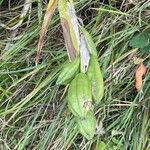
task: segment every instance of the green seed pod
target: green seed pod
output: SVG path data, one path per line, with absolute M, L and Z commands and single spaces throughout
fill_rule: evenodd
M 104 85 L 103 78 L 99 65 L 99 64 L 97 59 L 98 58 L 93 55 L 91 55 L 90 60 L 89 68 L 88 69 L 87 74 L 89 78 L 92 83 L 92 95 L 96 103 L 98 104 L 102 98 L 104 93 Z
M 77 123 L 78 127 L 78 128 L 80 132 L 85 138 L 89 140 L 93 138 L 95 133 L 96 127 L 96 119 L 93 112 L 89 111 L 86 116 L 85 118 L 76 118 Z
M 61 85 L 65 85 L 69 83 L 75 76 L 79 71 L 80 69 L 80 60 L 78 56 L 76 59 L 71 62 L 70 62 L 65 65 L 64 66 L 60 73 L 56 82 L 56 84 Z
M 69 88 L 68 93 L 68 106 L 70 109 L 70 110 L 75 116 L 82 117 L 86 116 L 86 114 L 91 108 L 92 110 L 92 90 L 90 82 L 86 74 L 82 73 L 79 73 L 72 81 Z
M 91 36 L 87 30 L 83 27 L 80 27 L 81 32 L 82 32 L 85 37 L 87 43 L 88 49 L 90 53 L 91 54 L 97 57 L 97 51 L 96 46 Z

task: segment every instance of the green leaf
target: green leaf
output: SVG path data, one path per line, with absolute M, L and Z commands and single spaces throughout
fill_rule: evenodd
M 129 45 L 130 46 L 134 48 L 143 48 L 149 45 L 150 44 L 150 40 L 149 31 L 145 30 L 147 31 L 145 31 L 141 33 L 137 34 L 130 40 Z
M 79 131 L 87 140 L 91 140 L 94 136 L 96 127 L 96 119 L 93 112 L 92 111 L 88 111 L 86 115 L 86 117 L 82 118 L 76 118 L 77 123 Z
M 145 47 L 140 49 L 141 52 L 144 53 L 150 53 L 150 43 L 147 47 L 146 45 Z
M 99 140 L 98 140 L 96 144 L 96 146 L 95 150 L 105 150 L 106 149 L 106 145 L 103 141 Z

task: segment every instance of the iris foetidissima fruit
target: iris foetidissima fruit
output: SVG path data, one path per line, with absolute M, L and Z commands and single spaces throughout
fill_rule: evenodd
M 79 131 L 84 137 L 88 139 L 92 139 L 95 133 L 96 127 L 96 119 L 94 115 L 92 101 L 92 97 L 97 104 L 101 100 L 103 92 L 103 80 L 98 62 L 98 59 L 96 47 L 91 36 L 85 28 L 80 26 L 78 22 L 72 0 L 59 0 L 58 5 L 62 29 L 63 29 L 63 34 L 68 55 L 70 63 L 66 64 L 60 73 L 59 78 L 58 76 L 57 84 L 63 84 L 65 85 L 70 83 L 67 98 L 68 106 L 73 115 L 75 116 Z M 81 68 L 81 70 L 78 69 Z
M 96 129 L 96 119 L 93 112 L 91 111 L 87 112 L 87 113 L 86 117 L 80 118 L 76 118 L 76 120 L 79 131 L 86 139 L 91 140 L 94 136 Z
M 91 36 L 88 32 L 84 27 L 80 27 L 81 33 L 84 35 L 86 44 L 89 52 L 90 54 L 90 59 L 89 64 L 87 70 L 87 72 L 86 72 L 92 85 L 92 93 L 93 99 L 94 99 L 96 104 L 98 104 L 101 100 L 103 96 L 104 92 L 104 85 L 103 78 L 100 68 L 98 61 L 97 50 L 96 51 L 96 46 Z M 82 60 L 81 58 L 81 62 L 82 64 Z
M 92 55 L 91 54 L 90 60 L 89 69 L 88 67 L 87 76 L 88 76 L 90 81 L 91 81 L 92 87 L 92 95 L 96 104 L 98 104 L 101 100 L 104 94 L 104 85 L 103 78 L 100 68 L 98 61 L 98 58 L 96 56 Z
M 92 104 L 92 91 L 91 84 L 86 74 L 82 73 L 78 73 L 80 74 L 77 74 L 75 78 L 72 80 L 68 90 L 67 101 L 68 99 L 68 106 L 70 109 L 70 111 L 75 115 L 73 116 L 81 117 L 85 117 L 88 111 L 92 110 L 93 109 Z
M 61 23 L 61 25 L 63 30 L 63 34 L 65 41 L 65 43 L 69 59 L 72 60 L 76 58 L 76 55 L 77 57 L 79 53 L 80 37 L 79 31 L 77 18 L 76 16 L 74 7 L 73 2 L 72 0 L 59 0 L 58 5 L 59 12 Z
M 75 59 L 70 62 L 66 63 L 63 67 L 60 73 L 56 82 L 57 85 L 66 85 L 70 83 L 75 76 L 75 75 L 79 73 L 80 58 L 78 57 L 75 58 Z

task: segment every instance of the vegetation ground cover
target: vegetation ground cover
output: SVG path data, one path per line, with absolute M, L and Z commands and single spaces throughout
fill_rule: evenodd
M 23 0 L 17 0 L 13 1 L 1 0 L 0 3 L 0 68 L 0 149 L 4 150 L 17 149 L 17 150 L 32 149 L 44 150 L 48 149 L 55 150 L 59 149 L 82 150 L 99 150 L 98 147 L 105 143 L 106 149 L 110 150 L 114 149 L 119 150 L 150 150 L 150 121 L 149 117 L 150 111 L 150 81 L 150 75 L 148 71 L 143 81 L 143 86 L 141 91 L 137 92 L 134 86 L 135 80 L 135 71 L 137 66 L 135 60 L 142 58 L 146 67 L 149 68 L 150 64 L 149 57 L 149 53 L 142 53 L 140 49 L 131 47 L 129 43 L 134 35 L 150 28 L 150 0 L 122 0 L 124 1 L 106 0 L 81 0 L 75 2 L 75 8 L 77 12 L 77 16 L 82 19 L 86 29 L 90 32 L 96 44 L 98 52 L 100 66 L 104 77 L 105 85 L 105 93 L 103 98 L 99 105 L 95 108 L 97 123 L 97 132 L 95 136 L 92 140 L 88 141 L 80 135 L 74 122 L 75 121 L 67 107 L 66 96 L 68 87 L 62 86 L 57 86 L 56 82 L 58 75 L 63 63 L 68 59 L 62 33 L 58 11 L 56 11 L 49 25 L 48 31 L 46 36 L 40 58 L 40 62 L 36 67 L 35 60 L 39 33 L 47 5 L 47 1 L 36 0 L 32 1 L 32 6 L 24 17 L 20 27 L 18 27 L 14 37 L 14 32 L 8 28 L 14 27 L 20 20 L 20 15 L 24 4 Z

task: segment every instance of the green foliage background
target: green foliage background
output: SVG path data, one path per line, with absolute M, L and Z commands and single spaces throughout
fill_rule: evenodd
M 97 120 L 97 125 L 98 131 L 94 138 L 90 141 L 85 140 L 78 132 L 75 121 L 67 107 L 66 100 L 66 95 L 67 87 L 58 87 L 55 83 L 62 65 L 68 59 L 64 43 L 58 12 L 56 12 L 50 23 L 44 46 L 42 50 L 40 64 L 35 67 L 35 60 L 37 44 L 39 37 L 39 32 L 47 4 L 46 1 L 36 0 L 32 1 L 32 7 L 30 11 L 26 16 L 22 24 L 19 28 L 16 36 L 12 38 L 12 32 L 5 28 L 10 27 L 15 25 L 19 20 L 19 16 L 25 1 L 19 0 L 14 1 L 0 0 L 0 59 L 0 149 L 35 150 L 64 150 L 68 149 L 73 150 L 99 150 L 99 144 L 105 144 L 107 150 L 150 150 L 150 122 L 149 118 L 150 108 L 150 96 L 149 92 L 150 86 L 150 76 L 148 72 L 143 81 L 143 87 L 140 92 L 136 92 L 134 85 L 134 73 L 136 66 L 132 60 L 136 57 L 143 58 L 145 66 L 150 67 L 149 54 L 142 53 L 137 49 L 133 49 L 129 46 L 129 42 L 136 32 L 141 32 L 146 29 L 149 29 L 150 14 L 149 13 L 150 2 L 146 0 L 135 1 L 133 0 L 120 1 L 110 0 L 109 1 L 85 0 L 76 1 L 75 6 L 78 16 L 83 20 L 85 27 L 91 34 L 97 46 L 99 61 L 105 80 L 105 94 L 103 99 L 96 109 L 95 113 Z M 4 50 L 7 42 L 12 44 L 8 50 Z

